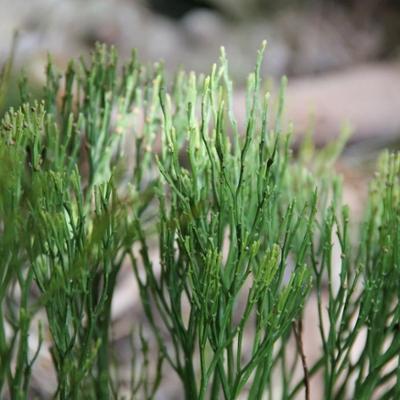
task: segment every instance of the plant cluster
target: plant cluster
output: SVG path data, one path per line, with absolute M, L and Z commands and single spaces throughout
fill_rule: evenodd
M 129 264 L 136 279 L 142 308 L 157 346 L 152 350 L 144 333 L 140 331 L 144 363 L 130 383 L 129 398 L 157 398 L 168 365 L 182 382 L 182 399 L 236 399 L 243 395 L 249 399 L 310 397 L 312 377 L 320 373 L 325 399 L 387 399 L 400 397 L 400 310 L 398 306 L 400 289 L 400 156 L 386 153 L 380 158 L 377 176 L 372 183 L 366 214 L 357 241 L 350 234 L 349 209 L 341 203 L 340 178 L 331 176 L 331 167 L 343 143 L 339 140 L 317 153 L 305 144 L 296 159 L 291 152 L 291 132 L 283 129 L 282 119 L 285 79 L 277 102 L 271 102 L 259 72 L 265 46 L 259 52 L 255 70 L 248 78 L 245 127 L 240 127 L 232 110 L 233 88 L 224 51 L 208 76 L 179 72 L 171 84 L 166 80 L 162 64 L 143 67 L 134 56 L 120 69 L 115 51 L 98 45 L 90 62 L 72 62 L 62 77 L 49 60 L 42 101 L 32 100 L 24 78 L 20 83 L 22 107 L 8 110 L 0 123 L 0 397 L 23 399 L 35 397 L 32 373 L 44 347 L 49 349 L 58 383 L 52 396 L 62 399 L 94 398 L 98 399 L 121 398 L 110 341 L 112 327 L 111 308 L 121 268 Z M 311 297 L 316 296 L 315 323 L 321 338 L 320 358 L 310 365 L 303 347 L 303 312 Z M 151 357 L 156 359 L 152 369 L 148 364 Z M 32 343 L 33 332 L 37 332 L 37 341 Z

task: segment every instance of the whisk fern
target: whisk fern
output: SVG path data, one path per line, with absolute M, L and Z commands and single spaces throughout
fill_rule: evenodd
M 135 55 L 120 69 L 115 50 L 98 45 L 89 64 L 73 60 L 62 77 L 50 60 L 42 100 L 30 100 L 28 85 L 21 84 L 22 106 L 5 113 L 0 125 L 0 394 L 6 398 L 25 399 L 41 392 L 32 377 L 43 353 L 49 350 L 56 383 L 50 396 L 61 399 L 98 398 L 120 398 L 117 363 L 112 350 L 112 306 L 122 269 L 134 275 L 147 329 L 136 328 L 142 347 L 140 374 L 133 373 L 127 396 L 131 398 L 160 398 L 168 370 L 182 382 L 179 397 L 189 399 L 294 398 L 312 393 L 310 379 L 320 373 L 325 399 L 397 398 L 400 394 L 398 367 L 400 351 L 399 327 L 400 155 L 385 153 L 381 156 L 358 239 L 351 236 L 349 207 L 342 205 L 340 177 L 332 176 L 331 166 L 343 141 L 315 156 L 319 163 L 315 174 L 302 156 L 294 158 L 291 148 L 291 130 L 283 127 L 285 78 L 275 102 L 266 91 L 260 72 L 265 47 L 264 43 L 248 81 L 245 124 L 240 124 L 233 111 L 234 88 L 225 51 L 208 76 L 180 71 L 170 84 L 160 63 L 148 68 L 139 63 Z M 303 317 L 305 305 L 315 306 L 315 328 L 320 333 L 320 357 L 311 364 L 303 347 Z

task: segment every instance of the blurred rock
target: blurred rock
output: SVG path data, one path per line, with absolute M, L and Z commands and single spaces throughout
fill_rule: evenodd
M 286 72 L 291 75 L 299 75 L 317 73 L 350 66 L 363 61 L 375 58 L 379 53 L 382 42 L 382 36 L 379 28 L 371 26 L 366 29 L 355 26 L 350 18 L 340 8 L 330 8 L 324 11 L 317 10 L 297 12 L 293 10 L 288 10 L 278 16 L 275 22 L 278 31 L 290 48 L 291 57 Z
M 400 136 L 400 72 L 400 63 L 395 63 L 365 64 L 340 72 L 331 73 L 318 77 L 297 79 L 293 79 L 288 87 L 286 102 L 287 106 L 286 113 L 288 120 L 293 122 L 296 130 L 299 134 L 303 134 L 310 128 L 310 118 L 318 142 L 325 143 L 331 138 L 338 135 L 342 124 L 348 122 L 353 132 L 351 141 L 356 142 L 367 141 L 374 143 L 377 147 L 384 146 Z
M 133 47 L 138 48 L 141 59 L 148 61 L 164 59 L 169 70 L 174 70 L 180 65 L 202 72 L 209 71 L 210 65 L 218 59 L 220 45 L 225 45 L 230 58 L 233 77 L 242 82 L 254 66 L 256 50 L 265 38 L 270 42 L 265 69 L 271 76 L 309 74 L 339 68 L 376 57 L 379 52 L 381 41 L 379 28 L 361 29 L 354 25 L 350 17 L 337 7 L 326 9 L 296 10 L 286 9 L 281 12 L 265 16 L 262 11 L 250 19 L 226 19 L 222 14 L 212 10 L 195 9 L 176 21 L 155 14 L 141 2 L 124 0 L 88 0 L 83 2 L 78 0 L 33 0 L 29 2 L 17 0 L 10 3 L 6 0 L 0 0 L 0 58 L 4 59 L 9 50 L 13 29 L 21 31 L 17 55 L 17 65 L 26 65 L 39 58 L 45 64 L 46 52 L 51 52 L 57 61 L 63 65 L 68 58 L 85 53 L 98 41 L 115 44 L 123 57 L 127 56 Z M 218 7 L 233 8 L 242 3 L 225 0 Z

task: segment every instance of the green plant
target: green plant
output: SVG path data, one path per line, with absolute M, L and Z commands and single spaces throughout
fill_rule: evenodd
M 282 129 L 285 79 L 277 102 L 271 102 L 259 73 L 265 47 L 260 50 L 254 72 L 248 78 L 245 128 L 238 125 L 232 110 L 233 88 L 224 51 L 208 77 L 179 72 L 171 85 L 166 80 L 161 63 L 146 69 L 137 62 L 135 54 L 119 71 L 115 51 L 98 45 L 89 64 L 71 62 L 62 80 L 49 61 L 43 102 L 30 101 L 28 86 L 21 84 L 22 107 L 10 110 L 1 121 L 0 134 L 0 299 L 0 394 L 18 399 L 31 397 L 34 388 L 30 378 L 43 347 L 49 347 L 57 380 L 54 398 L 120 398 L 110 335 L 112 329 L 111 306 L 123 263 L 131 266 L 137 282 L 142 308 L 157 345 L 153 346 L 142 329 L 138 329 L 144 363 L 138 374 L 133 373 L 130 398 L 155 398 L 168 365 L 182 382 L 181 397 L 188 399 L 235 399 L 244 394 L 249 399 L 273 398 L 292 399 L 304 392 L 309 399 L 311 377 L 321 372 L 325 399 L 397 398 L 399 394 L 399 254 L 400 156 L 383 154 L 371 191 L 365 221 L 361 226 L 359 244 L 350 234 L 349 209 L 341 204 L 340 178 L 331 176 L 331 167 L 343 144 L 342 139 L 316 153 L 306 142 L 296 159 L 290 147 L 291 132 Z M 310 302 L 310 294 L 316 296 L 315 325 L 321 336 L 320 358 L 311 366 L 304 351 L 302 331 L 304 306 Z M 33 349 L 29 338 L 36 328 L 38 341 Z M 335 261 L 334 251 L 340 251 L 339 261 Z

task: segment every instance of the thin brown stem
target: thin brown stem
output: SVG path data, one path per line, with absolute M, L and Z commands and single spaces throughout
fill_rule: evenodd
M 293 323 L 293 329 L 296 340 L 297 348 L 300 355 L 303 370 L 304 374 L 305 396 L 305 400 L 310 400 L 310 391 L 309 374 L 304 349 L 302 336 L 303 330 L 302 319 L 299 319 L 296 325 L 296 322 Z

